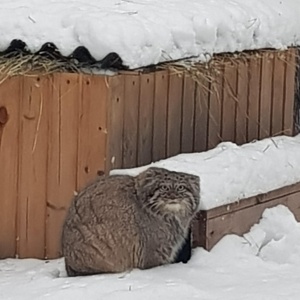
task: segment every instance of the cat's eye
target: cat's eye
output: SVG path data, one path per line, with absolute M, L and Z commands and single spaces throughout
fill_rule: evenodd
M 180 192 L 185 190 L 186 189 L 185 185 L 181 184 L 177 185 L 177 186 L 176 190 Z
M 168 191 L 169 189 L 170 188 L 166 185 L 161 185 L 160 188 L 161 191 L 164 192 Z

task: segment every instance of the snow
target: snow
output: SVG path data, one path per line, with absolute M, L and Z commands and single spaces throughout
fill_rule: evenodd
M 37 51 L 46 42 L 54 42 L 63 55 L 70 55 L 77 46 L 85 46 L 97 60 L 103 59 L 109 52 L 117 52 L 123 60 L 124 64 L 132 68 L 140 67 L 161 62 L 191 57 L 195 57 L 201 61 L 208 59 L 214 53 L 239 51 L 252 49 L 269 48 L 283 49 L 293 45 L 300 45 L 300 28 L 298 24 L 300 12 L 300 0 L 217 0 L 116 0 L 91 0 L 87 1 L 77 0 L 0 0 L 1 9 L 0 14 L 0 51 L 6 49 L 13 39 L 22 39 L 32 51 Z
M 62 299 L 66 300 L 99 299 L 113 300 L 122 299 L 160 299 L 169 300 L 194 299 L 217 300 L 221 299 L 232 300 L 272 300 L 281 299 L 298 300 L 300 292 L 300 224 L 295 219 L 292 213 L 284 206 L 280 205 L 265 211 L 259 224 L 254 225 L 250 231 L 242 237 L 231 235 L 225 237 L 209 252 L 200 248 L 195 250 L 191 259 L 188 264 L 174 264 L 142 271 L 136 270 L 122 274 L 104 275 L 70 278 L 66 277 L 63 259 L 48 261 L 28 259 L 19 260 L 15 259 L 0 260 L 0 300 L 38 300 L 42 299 L 53 300 Z
M 151 166 L 161 167 L 173 171 L 184 172 L 200 176 L 200 209 L 205 210 L 211 209 L 219 206 L 232 203 L 239 200 L 277 189 L 282 187 L 300 182 L 300 134 L 294 137 L 281 136 L 257 141 L 239 146 L 230 142 L 225 142 L 221 143 L 215 148 L 207 152 L 182 154 L 153 163 L 149 165 L 130 169 L 115 169 L 110 172 L 111 175 L 124 174 L 135 176 L 146 169 Z

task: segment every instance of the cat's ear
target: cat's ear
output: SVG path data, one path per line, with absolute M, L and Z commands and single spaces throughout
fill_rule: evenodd
M 200 185 L 200 177 L 195 175 L 189 175 L 189 182 L 197 188 L 199 189 Z
M 138 188 L 149 188 L 154 185 L 157 181 L 157 177 L 160 173 L 158 168 L 150 167 L 152 168 L 149 168 L 145 171 L 139 174 L 136 178 L 136 183 Z
M 199 177 L 195 175 L 190 175 L 188 179 L 189 184 L 192 190 L 192 194 L 193 193 L 195 198 L 199 201 L 200 193 L 200 177 Z

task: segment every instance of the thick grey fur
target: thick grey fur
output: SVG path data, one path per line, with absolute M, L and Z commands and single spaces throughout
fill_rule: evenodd
M 62 242 L 62 249 L 65 261 L 68 276 L 87 275 L 101 273 L 114 273 L 121 272 L 135 268 L 145 269 L 169 263 L 173 261 L 186 238 L 191 221 L 198 209 L 200 198 L 200 178 L 189 174 L 169 171 L 165 169 L 152 167 L 135 177 L 123 175 L 105 176 L 99 178 L 80 192 L 73 200 L 70 207 L 63 227 Z

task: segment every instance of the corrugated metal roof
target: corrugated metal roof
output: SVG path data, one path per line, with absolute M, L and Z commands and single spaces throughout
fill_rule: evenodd
M 84 46 L 77 47 L 69 56 L 63 56 L 58 49 L 53 43 L 45 43 L 37 52 L 33 53 L 30 51 L 25 42 L 21 40 L 16 39 L 12 40 L 8 48 L 0 53 L 0 57 L 4 57 L 8 59 L 22 55 L 26 56 L 31 55 L 43 57 L 48 59 L 52 61 L 58 61 L 63 64 L 66 69 L 68 69 L 68 65 L 72 70 L 74 65 L 79 69 L 88 68 L 86 69 L 111 70 L 125 70 L 129 68 L 124 65 L 122 59 L 118 54 L 113 52 L 109 54 L 101 60 L 97 61 Z

